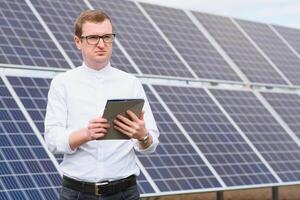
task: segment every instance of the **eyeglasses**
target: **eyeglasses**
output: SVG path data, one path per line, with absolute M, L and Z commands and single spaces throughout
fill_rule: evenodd
M 113 34 L 106 34 L 101 36 L 97 35 L 94 35 L 82 36 L 79 38 L 84 39 L 82 38 L 86 39 L 87 43 L 90 45 L 95 45 L 99 43 L 101 37 L 104 43 L 112 43 L 114 39 L 116 34 L 112 33 Z

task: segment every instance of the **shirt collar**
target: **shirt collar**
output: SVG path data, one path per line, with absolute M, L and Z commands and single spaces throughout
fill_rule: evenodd
M 93 69 L 89 67 L 84 63 L 82 64 L 83 70 L 87 72 L 89 74 L 95 75 L 98 78 L 100 78 L 104 76 L 111 70 L 111 65 L 109 61 L 108 64 L 106 66 L 99 70 Z

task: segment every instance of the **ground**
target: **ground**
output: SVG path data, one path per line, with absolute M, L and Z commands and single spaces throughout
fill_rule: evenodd
M 224 192 L 224 199 L 222 200 L 272 200 L 272 192 L 271 188 L 265 188 L 261 189 L 240 190 L 234 191 L 228 191 Z M 200 193 L 198 194 L 183 195 L 169 196 L 154 197 L 148 198 L 144 198 L 144 200 L 216 200 L 216 193 Z M 300 185 L 296 186 L 293 186 L 279 187 L 279 200 L 300 200 Z

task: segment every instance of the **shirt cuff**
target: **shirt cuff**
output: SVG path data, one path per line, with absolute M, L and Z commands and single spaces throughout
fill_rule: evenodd
M 57 151 L 65 154 L 72 154 L 76 152 L 77 148 L 76 147 L 73 151 L 71 148 L 69 142 L 69 138 L 70 136 L 73 131 L 74 130 L 70 130 L 68 129 L 62 134 L 62 138 L 57 141 Z
M 135 142 L 134 147 L 136 150 L 137 151 L 143 154 L 149 154 L 155 152 L 156 148 L 157 147 L 159 142 L 157 137 L 155 137 L 152 135 L 151 134 L 152 139 L 152 144 L 150 146 L 145 149 L 140 148 L 140 144 L 138 143 L 140 143 L 137 139 Z M 152 133 L 148 133 L 150 134 Z

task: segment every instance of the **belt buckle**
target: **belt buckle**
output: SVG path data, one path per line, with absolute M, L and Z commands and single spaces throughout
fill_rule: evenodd
M 100 192 L 104 192 L 102 191 L 100 191 L 100 187 L 104 185 L 106 185 L 110 182 L 107 181 L 105 182 L 95 183 L 95 195 L 100 196 L 103 194 Z

